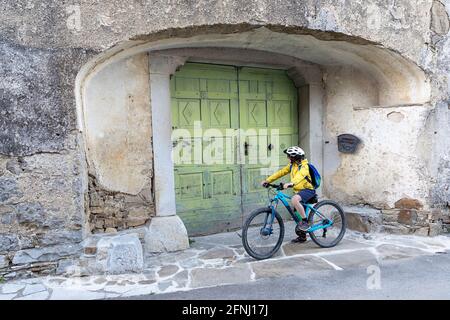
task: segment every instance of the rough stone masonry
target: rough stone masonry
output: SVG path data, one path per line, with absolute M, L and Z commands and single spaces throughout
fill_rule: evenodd
M 0 185 L 0 276 L 7 279 L 31 275 L 67 272 L 66 266 L 98 264 L 82 272 L 139 271 L 142 257 L 137 239 L 144 242 L 152 220 L 158 213 L 155 204 L 160 201 L 153 154 L 152 119 L 150 111 L 148 58 L 145 52 L 193 46 L 250 49 L 291 56 L 317 66 L 319 76 L 309 82 L 307 72 L 300 72 L 309 85 L 309 93 L 319 92 L 309 103 L 320 105 L 321 133 L 313 132 L 310 137 L 322 142 L 311 145 L 322 153 L 324 183 L 323 194 L 345 205 L 351 227 L 362 232 L 379 231 L 431 236 L 444 232 L 449 223 L 450 187 L 450 50 L 449 23 L 450 1 L 424 0 L 363 0 L 351 1 L 333 0 L 281 1 L 261 0 L 246 2 L 237 0 L 161 1 L 146 0 L 118 1 L 88 1 L 0 0 Z M 337 151 L 336 136 L 346 132 L 355 133 L 364 141 L 355 155 L 344 155 Z M 118 258 L 111 271 L 105 262 L 109 256 Z M 311 108 L 308 114 L 311 120 L 319 109 Z M 102 136 L 95 129 L 103 126 L 107 135 Z M 102 257 L 96 256 L 98 241 L 101 245 Z M 109 112 L 96 115 L 95 108 Z M 147 50 L 137 52 L 138 45 Z

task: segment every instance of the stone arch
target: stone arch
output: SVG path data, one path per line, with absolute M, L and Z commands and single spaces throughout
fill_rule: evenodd
M 306 30 L 299 32 L 288 32 L 285 28 L 270 26 L 250 29 L 234 33 L 215 33 L 201 28 L 196 35 L 180 37 L 165 35 L 137 37 L 99 55 L 83 67 L 77 78 L 76 88 L 79 128 L 84 134 L 86 155 L 92 174 L 98 179 L 98 183 L 110 191 L 137 196 L 148 184 L 148 173 L 152 172 L 153 183 L 151 193 L 155 202 L 157 219 L 153 218 L 147 233 L 147 243 L 150 251 L 174 250 L 186 247 L 186 239 L 179 239 L 166 245 L 163 240 L 177 233 L 185 235 L 182 224 L 176 218 L 173 180 L 167 163 L 170 159 L 171 142 L 167 138 L 168 131 L 159 125 L 171 119 L 167 112 L 168 100 L 168 78 L 187 58 L 195 56 L 204 60 L 233 60 L 228 57 L 218 57 L 220 52 L 212 52 L 213 48 L 234 55 L 234 60 L 245 60 L 238 54 L 243 50 L 262 53 L 259 64 L 267 65 L 272 63 L 288 70 L 295 83 L 307 98 L 301 107 L 302 117 L 307 120 L 308 130 L 301 133 L 300 140 L 309 146 L 309 152 L 320 164 L 323 159 L 323 79 L 330 68 L 350 68 L 371 90 L 370 97 L 358 100 L 361 104 L 354 104 L 354 108 L 388 107 L 426 104 L 429 100 L 430 88 L 426 75 L 417 65 L 397 53 L 365 40 L 338 34 L 310 32 Z M 125 145 L 140 134 L 132 134 L 129 141 L 123 136 L 131 133 L 124 128 L 117 133 L 124 140 L 122 152 L 136 151 L 145 152 L 148 162 L 153 162 L 151 168 L 132 155 L 127 169 L 118 177 L 100 173 L 108 167 L 99 156 L 98 126 L 92 116 L 102 103 L 96 103 L 88 91 L 107 85 L 108 77 L 101 79 L 115 68 L 131 63 L 131 70 L 121 70 L 126 73 L 133 69 L 135 62 L 131 57 L 137 57 L 138 63 L 134 68 L 143 79 L 147 76 L 150 95 L 146 96 L 138 83 L 132 88 L 141 101 L 130 106 L 139 105 L 142 113 L 129 121 L 152 118 L 153 128 L 141 126 L 143 136 L 154 143 L 146 145 L 144 139 L 134 146 Z M 270 55 L 287 60 L 280 62 L 267 60 Z M 97 114 L 97 120 L 109 122 L 108 117 L 102 117 L 101 112 Z M 150 75 L 142 71 L 149 64 Z M 131 174 L 135 174 L 132 182 L 126 181 Z M 93 82 L 97 83 L 100 87 L 92 87 Z M 116 87 L 123 90 L 123 83 Z M 152 95 L 158 87 L 158 95 Z M 124 158 L 118 157 L 120 165 Z M 173 229 L 167 228 L 172 223 Z M 111 123 L 102 123 L 107 126 Z

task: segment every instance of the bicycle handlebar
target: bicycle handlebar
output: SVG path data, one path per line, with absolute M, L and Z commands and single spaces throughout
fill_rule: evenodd
M 271 187 L 276 189 L 280 191 L 280 190 L 284 190 L 284 184 L 282 183 L 278 184 L 274 184 L 268 183 L 265 186 L 265 188 Z

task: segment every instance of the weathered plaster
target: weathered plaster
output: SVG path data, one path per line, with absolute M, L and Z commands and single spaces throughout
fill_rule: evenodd
M 99 183 L 106 189 L 135 195 L 141 191 L 144 186 L 151 183 L 152 171 L 151 120 L 149 88 L 148 56 L 144 53 L 120 61 L 109 65 L 89 78 L 86 84 L 86 90 L 84 98 L 86 131 L 85 129 L 86 144 L 89 151 L 88 158 L 90 166 L 90 172 L 97 177 Z

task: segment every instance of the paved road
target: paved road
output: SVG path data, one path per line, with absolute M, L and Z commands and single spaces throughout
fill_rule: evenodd
M 381 289 L 367 289 L 368 277 L 371 277 L 370 285 L 376 287 L 376 275 L 369 275 L 367 268 L 355 268 L 338 271 L 315 272 L 304 275 L 272 279 L 266 279 L 240 285 L 230 285 L 164 294 L 141 296 L 129 298 L 142 300 L 165 299 L 203 299 L 207 300 L 220 299 L 234 299 L 238 300 L 253 299 L 259 300 L 264 299 L 450 299 L 450 254 L 447 253 L 386 262 L 380 268 L 380 283 Z

